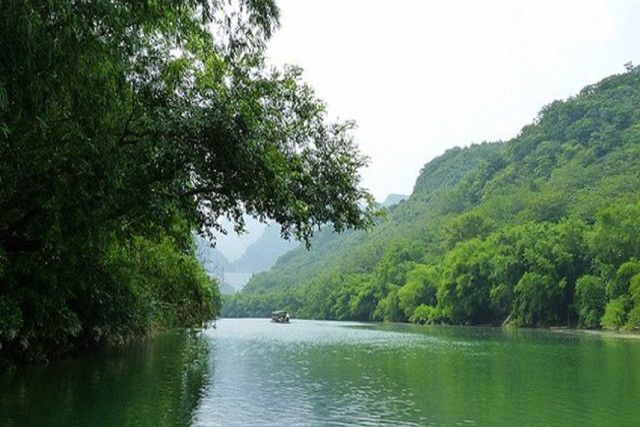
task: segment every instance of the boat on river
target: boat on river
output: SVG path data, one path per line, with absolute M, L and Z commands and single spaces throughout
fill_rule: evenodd
M 276 323 L 289 323 L 290 319 L 288 313 L 283 310 L 279 310 L 277 311 L 272 312 L 271 318 L 271 322 Z

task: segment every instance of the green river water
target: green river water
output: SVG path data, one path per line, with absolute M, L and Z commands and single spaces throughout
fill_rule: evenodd
M 572 332 L 455 327 L 429 327 L 292 320 L 290 325 L 273 324 L 263 319 L 222 319 L 215 328 L 197 334 L 169 333 L 119 350 L 112 350 L 59 362 L 47 367 L 26 367 L 0 378 L 0 426 L 152 426 L 175 425 L 218 426 L 293 426 L 392 425 L 449 426 L 462 425 L 499 426 L 640 426 L 640 340 Z

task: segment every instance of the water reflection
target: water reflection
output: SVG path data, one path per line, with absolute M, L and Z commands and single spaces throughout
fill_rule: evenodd
M 196 426 L 293 425 L 317 426 L 364 425 L 566 425 L 637 425 L 640 413 L 640 341 L 526 330 L 513 331 L 487 328 L 420 327 L 399 325 L 351 325 L 329 322 L 296 321 L 289 325 L 274 325 L 262 320 L 222 320 L 217 329 L 204 335 L 216 345 L 211 355 L 214 380 L 205 392 L 194 417 Z
M 126 349 L 60 363 L 49 368 L 24 370 L 0 381 L 0 425 L 17 426 L 119 426 L 123 425 L 268 426 L 296 425 L 309 426 L 374 425 L 378 426 L 481 425 L 636 426 L 640 417 L 640 341 L 572 333 L 484 328 L 422 327 L 403 325 L 367 325 L 330 322 L 294 321 L 289 325 L 277 325 L 261 319 L 222 319 L 215 330 L 206 330 L 200 338 L 171 333 Z
M 184 426 L 189 425 L 203 389 L 211 379 L 209 375 L 209 344 L 207 340 L 184 333 L 171 333 L 131 345 L 124 349 L 114 350 L 57 363 L 45 368 L 25 368 L 0 380 L 0 426 L 122 426 L 126 425 L 145 426 Z
M 424 419 L 404 392 L 390 393 L 389 370 L 398 353 L 408 343 L 437 346 L 439 340 L 417 335 L 366 329 L 346 328 L 344 323 L 328 322 L 296 321 L 289 325 L 275 325 L 263 320 L 223 320 L 216 331 L 208 331 L 206 337 L 216 344 L 212 355 L 215 381 L 203 396 L 194 420 L 196 426 L 296 425 L 424 425 Z M 387 357 L 383 366 L 371 365 L 372 361 L 378 361 L 385 353 Z

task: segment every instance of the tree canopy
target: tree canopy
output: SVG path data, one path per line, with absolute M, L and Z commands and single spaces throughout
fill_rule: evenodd
M 308 242 L 317 226 L 330 222 L 335 230 L 368 227 L 372 220 L 370 197 L 359 185 L 359 169 L 367 163 L 352 140 L 353 122 L 328 122 L 325 106 L 301 77 L 301 70 L 294 66 L 278 69 L 268 66 L 263 55 L 265 44 L 278 25 L 278 10 L 273 0 L 66 1 L 7 1 L 0 2 L 0 289 L 0 347 L 13 358 L 42 358 L 102 340 L 118 340 L 165 325 L 196 325 L 214 316 L 219 309 L 218 289 L 193 259 L 192 229 L 207 235 L 222 230 L 217 219 L 225 215 L 242 231 L 244 213 L 281 223 L 284 236 L 294 236 Z

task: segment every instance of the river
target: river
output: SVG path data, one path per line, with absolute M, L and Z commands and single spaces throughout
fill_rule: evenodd
M 506 330 L 497 328 L 431 327 L 293 320 L 289 325 L 274 324 L 262 319 L 221 319 L 215 328 L 197 334 L 169 333 L 119 349 L 114 349 L 55 363 L 47 367 L 25 367 L 0 379 L 0 426 L 150 426 L 173 425 L 217 426 L 340 426 L 347 425 L 450 426 L 462 425 L 495 426 L 640 426 L 640 340 L 578 333 L 561 333 L 538 330 Z

